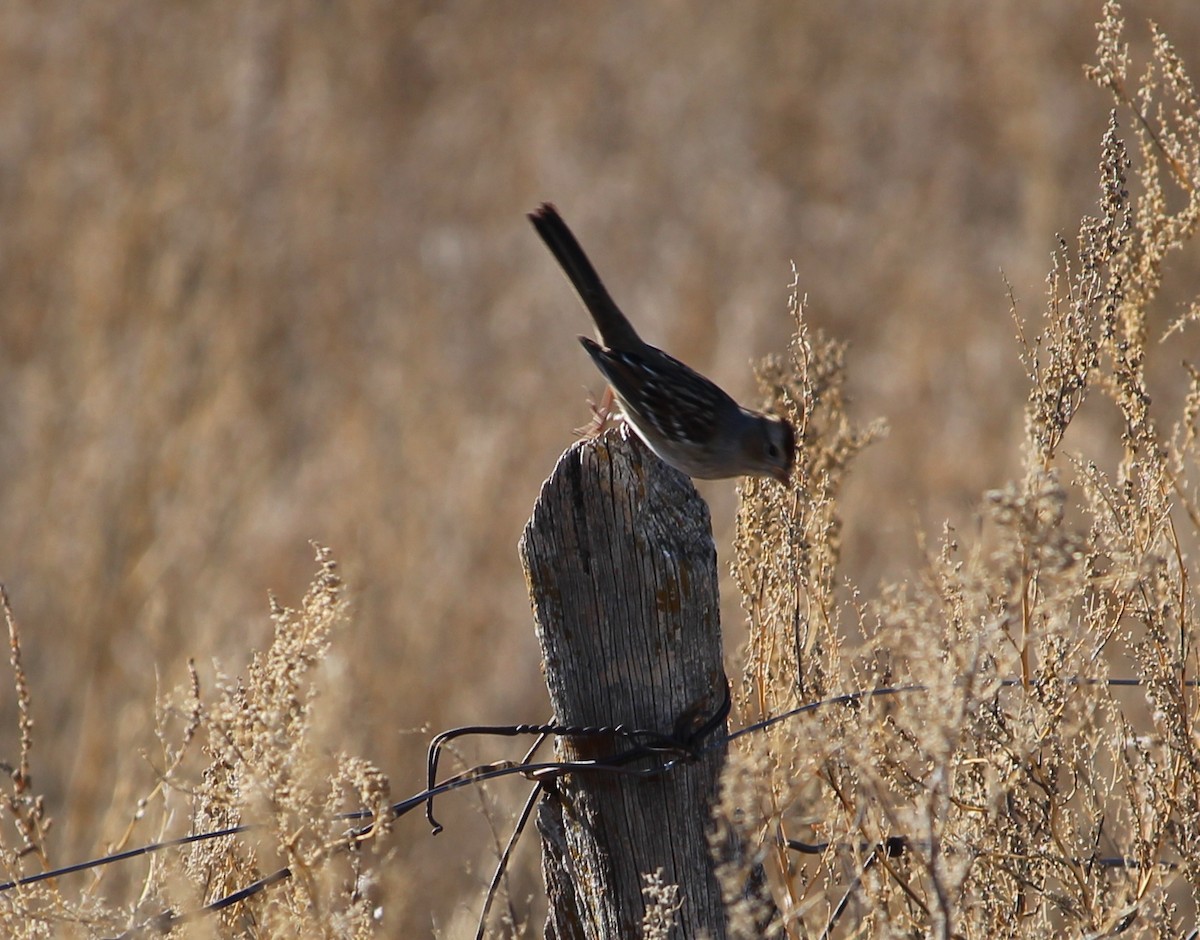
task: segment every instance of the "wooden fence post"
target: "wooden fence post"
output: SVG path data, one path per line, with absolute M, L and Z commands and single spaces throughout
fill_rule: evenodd
M 708 508 L 687 477 L 665 466 L 625 431 L 574 444 L 561 458 L 541 492 L 520 544 L 555 719 L 569 725 L 623 725 L 670 734 L 679 718 L 688 713 L 710 716 L 720 707 L 726 691 L 719 620 L 716 557 Z M 701 759 L 650 779 L 581 772 L 561 778 L 539 808 L 544 876 L 549 897 L 546 937 L 595 940 L 641 936 L 646 903 L 643 875 L 661 870 L 663 883 L 679 886 L 675 936 L 725 938 L 727 926 L 708 841 L 723 752 L 711 751 Z M 619 739 L 559 739 L 558 759 L 594 759 L 626 748 Z

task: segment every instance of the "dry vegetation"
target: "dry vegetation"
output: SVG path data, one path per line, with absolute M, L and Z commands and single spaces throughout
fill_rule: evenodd
M 1161 290 L 1164 268 L 1200 226 L 1200 101 L 1171 43 L 1156 30 L 1151 63 L 1134 90 L 1119 11 L 1107 10 L 1093 80 L 1113 93 L 1115 111 L 1101 151 L 1099 208 L 1055 254 L 1045 315 L 1020 329 L 1030 390 L 1026 411 L 1023 476 L 986 496 L 981 531 L 965 536 L 948 527 L 915 578 L 871 596 L 851 590 L 840 576 L 839 495 L 850 463 L 871 436 L 852 432 L 844 411 L 842 349 L 801 326 L 789 360 L 766 375 L 807 431 L 800 486 L 788 492 L 755 484 L 739 512 L 736 572 L 752 630 L 741 694 L 743 715 L 766 717 L 854 690 L 889 689 L 887 694 L 822 706 L 770 729 L 769 739 L 747 739 L 728 769 L 724 815 L 754 845 L 773 881 L 779 935 L 806 936 L 843 917 L 870 936 L 1179 936 L 1196 924 L 1200 897 L 1200 702 L 1195 557 L 1200 531 L 1200 376 L 1190 362 L 1174 364 L 1189 392 L 1176 415 L 1157 408 L 1147 388 L 1148 309 Z M 1070 450 L 1070 429 L 1084 409 L 1116 409 L 1120 458 L 1110 467 L 1094 444 Z M 1195 304 L 1168 333 L 1195 331 Z M 822 847 L 808 855 L 781 845 L 782 838 Z M 1136 677 L 1137 687 L 1113 687 L 1113 676 Z M 747 873 L 728 873 L 733 897 Z M 903 852 L 882 849 L 898 836 L 907 841 Z
M 920 685 L 916 690 L 811 711 L 740 743 L 727 776 L 738 827 L 761 851 L 786 935 L 817 934 L 848 895 L 839 930 L 948 936 L 1177 933 L 1196 919 L 1200 848 L 1192 561 L 1199 527 L 1196 222 L 1200 153 L 1195 94 L 1171 46 L 1131 8 L 1128 37 L 1110 10 L 1091 78 L 1112 97 L 1116 122 L 1078 73 L 1095 45 L 1094 4 L 1007 1 L 985 5 L 763 4 L 753 16 L 714 3 L 703 16 L 582 2 L 519 19 L 501 6 L 133 4 L 10 4 L 0 11 L 0 207 L 0 565 L 17 682 L 0 700 L 0 754 L 13 770 L 1 835 L 11 877 L 204 828 L 256 822 L 254 832 L 0 894 L 0 927 L 13 936 L 107 936 L 219 897 L 288 866 L 291 875 L 251 901 L 177 927 L 184 936 L 470 936 L 496 843 L 480 804 L 456 796 L 454 823 L 436 840 L 414 819 L 352 844 L 333 814 L 418 790 L 426 727 L 544 718 L 545 703 L 514 544 L 542 478 L 587 411 L 580 381 L 596 382 L 572 337 L 584 328 L 521 214 L 545 197 L 557 201 L 647 335 L 747 396 L 749 359 L 787 342 L 782 301 L 788 258 L 809 301 L 790 355 L 762 376 L 806 431 L 802 488 L 748 484 L 734 525 L 729 486 L 709 488 L 723 546 L 737 535 L 727 622 L 750 621 L 738 705 L 744 722 L 855 689 Z M 1193 69 L 1200 9 L 1185 2 L 1153 8 Z M 514 866 L 509 917 L 524 920 L 538 884 L 528 854 Z M 1086 210 L 1095 214 L 1055 251 L 1045 314 L 1035 313 L 1050 238 Z M 671 886 L 649 882 L 648 936 L 669 921 Z M 851 415 L 886 416 L 888 439 L 857 429 Z M 812 857 L 781 848 L 779 835 L 830 846 Z M 903 856 L 871 857 L 881 838 L 907 837 Z M 308 538 L 328 545 L 311 580 Z M 1099 211 L 1090 166 L 1102 138 Z M 1022 328 L 1014 347 L 1003 280 Z M 1108 676 L 1138 677 L 1140 688 L 1109 688 Z

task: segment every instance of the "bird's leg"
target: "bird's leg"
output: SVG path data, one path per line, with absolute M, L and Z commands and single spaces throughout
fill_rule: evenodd
M 598 437 L 606 428 L 613 415 L 615 400 L 614 392 L 611 387 L 606 385 L 603 395 L 598 403 L 589 399 L 589 406 L 593 415 L 587 425 L 575 429 L 575 433 L 586 439 Z

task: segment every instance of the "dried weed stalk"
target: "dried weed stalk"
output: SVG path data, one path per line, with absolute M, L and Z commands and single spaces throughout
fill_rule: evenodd
M 206 703 L 194 667 L 187 687 L 164 699 L 157 727 L 161 750 L 158 783 L 140 805 L 116 851 L 127 847 L 135 834 L 144 842 L 177 837 L 181 802 L 189 806 L 189 833 L 205 833 L 245 824 L 249 831 L 124 863 L 147 866 L 139 897 L 124 901 L 100 891 L 80 890 L 65 878 L 22 886 L 0 893 L 0 928 L 11 937 L 119 936 L 282 937 L 364 937 L 377 935 L 380 898 L 375 896 L 374 858 L 363 855 L 375 845 L 347 839 L 355 823 L 337 818 L 339 813 L 368 807 L 384 822 L 371 831 L 372 838 L 388 830 L 389 780 L 367 761 L 344 755 L 329 756 L 313 735 L 319 666 L 329 650 L 333 631 L 345 621 L 341 581 L 328 550 L 317 547 L 318 575 L 297 611 L 273 603 L 274 636 L 268 648 L 255 654 L 244 678 L 220 678 L 214 701 Z M 32 793 L 29 753 L 33 741 L 28 692 L 20 662 L 19 630 L 2 589 L 0 603 L 8 624 L 20 719 L 20 761 L 9 769 L 14 786 L 5 803 L 20 844 L 10 848 L 0 827 L 0 847 L 8 881 L 50 869 L 41 846 L 47 824 L 41 799 Z M 289 871 L 266 890 L 216 913 L 201 913 L 202 908 L 285 868 Z M 154 803 L 163 807 L 159 831 L 148 835 L 141 823 Z M 202 756 L 190 745 L 203 740 Z M 31 872 L 28 858 L 41 862 Z
M 33 871 L 46 871 L 50 866 L 45 847 L 45 838 L 52 825 L 43 797 L 34 790 L 31 759 L 34 725 L 29 687 L 22 661 L 20 628 L 4 586 L 0 584 L 0 606 L 7 626 L 13 686 L 17 703 L 19 756 L 16 761 L 0 764 L 9 781 L 8 790 L 0 800 L 7 825 L 0 825 L 0 857 L 3 861 L 3 881 L 15 880 L 30 872 L 30 861 L 37 863 Z M 90 904 L 71 902 L 59 896 L 50 884 L 40 884 L 14 892 L 0 908 L 0 928 L 7 937 L 47 937 L 53 935 L 54 925 L 66 919 L 83 919 L 88 917 Z M 15 834 L 15 844 L 9 844 Z
M 790 363 L 771 365 L 764 377 L 779 407 L 801 421 L 804 455 L 795 489 L 748 484 L 739 518 L 735 572 L 752 631 L 738 704 L 746 721 L 853 690 L 907 686 L 907 691 L 818 709 L 741 741 L 726 770 L 721 825 L 740 832 L 750 864 L 724 873 L 737 936 L 760 936 L 741 890 L 759 864 L 777 905 L 769 933 L 800 937 L 822 932 L 969 938 L 1180 934 L 1200 910 L 1200 762 L 1194 579 L 1190 568 L 1200 532 L 1197 492 L 1198 371 L 1185 363 L 1183 413 L 1164 434 L 1149 391 L 1147 313 L 1160 288 L 1166 258 L 1190 240 L 1200 218 L 1200 104 L 1179 57 L 1155 27 L 1151 62 L 1132 94 L 1121 10 L 1106 6 L 1093 78 L 1112 93 L 1117 104 L 1101 147 L 1099 212 L 1054 253 L 1046 311 L 1032 339 L 1020 325 L 1021 355 L 1029 377 L 1024 476 L 984 498 L 982 535 L 968 545 L 948 527 L 919 575 L 866 603 L 838 579 L 838 494 L 848 462 L 876 433 L 851 431 L 840 394 L 843 350 L 799 327 Z M 1119 417 L 1118 459 L 1105 468 L 1106 441 L 1082 440 L 1083 453 L 1067 453 L 1069 427 L 1080 410 L 1112 406 Z M 782 847 L 784 837 L 828 846 L 808 856 Z M 893 836 L 906 840 L 900 855 L 875 850 Z M 1111 675 L 1135 675 L 1136 689 L 1109 686 Z M 1137 158 L 1128 155 L 1121 126 L 1132 125 Z M 1198 303 L 1170 331 L 1187 329 Z
M 336 819 L 336 813 L 364 807 L 383 811 L 390 801 L 387 777 L 362 759 L 339 755 L 333 764 L 312 739 L 317 667 L 329 650 L 332 632 L 345 618 L 340 577 L 327 549 L 317 548 L 320 572 L 297 611 L 273 603 L 274 637 L 268 649 L 255 654 L 244 678 L 220 680 L 218 698 L 205 712 L 202 724 L 209 763 L 194 796 L 193 827 L 199 832 L 251 822 L 265 825 L 245 837 L 197 844 L 185 853 L 185 872 L 205 903 L 227 895 L 286 865 L 292 877 L 220 915 L 220 934 L 260 937 L 311 936 L 364 937 L 372 935 L 375 924 L 369 877 L 360 869 L 357 846 L 348 845 L 345 835 L 351 824 Z

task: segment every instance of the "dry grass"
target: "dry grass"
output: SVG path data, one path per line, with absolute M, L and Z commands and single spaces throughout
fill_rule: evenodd
M 1155 405 L 1145 375 L 1153 350 L 1147 319 L 1173 255 L 1189 244 L 1200 221 L 1200 100 L 1170 43 L 1155 31 L 1151 62 L 1132 90 L 1119 9 L 1106 10 L 1094 80 L 1113 93 L 1116 110 L 1101 147 L 1099 212 L 1055 253 L 1046 311 L 1036 326 L 1020 325 L 1029 386 L 1022 476 L 985 496 L 981 530 L 965 535 L 948 527 L 912 579 L 868 594 L 842 577 L 838 501 L 849 463 L 866 439 L 849 431 L 841 392 L 842 348 L 800 326 L 791 359 L 766 375 L 779 400 L 807 428 L 801 486 L 788 492 L 757 484 L 748 489 L 739 518 L 736 573 L 752 628 L 740 698 L 746 716 L 766 716 L 857 689 L 894 688 L 893 694 L 820 708 L 745 744 L 728 770 L 724 814 L 760 851 L 779 909 L 775 935 L 804 937 L 824 928 L 845 896 L 844 920 L 870 936 L 1013 937 L 1182 935 L 1200 914 L 1200 757 L 1195 554 L 1200 527 L 1197 422 L 1200 387 L 1193 365 L 1174 363 L 1189 394 L 1175 415 Z M 1073 425 L 1089 410 L 1112 410 L 1119 417 L 1110 446 L 1121 456 L 1110 464 L 1104 446 L 1085 439 L 1071 449 Z M 780 847 L 780 836 L 828 846 L 814 857 Z M 894 837 L 907 839 L 907 851 L 893 856 L 876 849 Z M 1137 689 L 1112 688 L 1111 676 L 1135 676 Z M 747 873 L 735 870 L 728 877 L 734 898 Z
M 815 329 L 767 379 L 806 415 L 806 488 L 783 503 L 750 486 L 739 521 L 736 576 L 751 623 L 742 717 L 881 682 L 920 681 L 928 691 L 823 712 L 775 729 L 759 760 L 774 788 L 746 801 L 796 833 L 816 826 L 844 847 L 817 861 L 773 855 L 769 869 L 792 930 L 818 923 L 861 864 L 860 845 L 899 831 L 915 840 L 910 855 L 873 867 L 856 898 L 855 919 L 977 932 L 1007 911 L 1007 926 L 1107 924 L 1138 899 L 1137 927 L 1193 911 L 1194 870 L 1099 871 L 1087 853 L 1187 858 L 1194 726 L 1180 675 L 1191 666 L 1189 557 L 1194 548 L 1197 378 L 1177 361 L 1195 358 L 1196 254 L 1173 251 L 1189 234 L 1196 145 L 1175 61 L 1132 9 L 1133 61 L 1159 63 L 1149 83 L 1126 74 L 1118 45 L 1106 45 L 1095 78 L 1120 104 L 1098 219 L 1057 253 L 1046 319 L 1026 328 L 1025 377 L 1013 354 L 1001 266 L 1021 313 L 1035 308 L 1050 237 L 1096 201 L 1090 173 L 1106 103 L 1078 75 L 1094 44 L 1094 4 L 1005 0 L 980 10 L 922 4 L 803 4 L 624 11 L 586 2 L 517 17 L 501 6 L 50 3 L 0 10 L 0 266 L 0 571 L 23 642 L 14 694 L 0 696 L 0 754 L 14 770 L 2 835 L 8 869 L 23 874 L 226 820 L 263 823 L 255 835 L 0 896 L 4 928 L 14 934 L 105 936 L 173 905 L 183 910 L 287 864 L 298 875 L 249 904 L 180 929 L 190 935 L 469 935 L 494 847 L 486 820 L 464 799 L 454 826 L 434 841 L 418 821 L 348 853 L 329 812 L 385 796 L 419 789 L 423 727 L 544 717 L 545 701 L 514 544 L 542 478 L 587 412 L 581 382 L 599 385 L 572 339 L 584 327 L 522 215 L 542 198 L 557 201 L 646 335 L 748 396 L 750 359 L 787 342 L 782 303 L 791 258 L 813 322 L 850 343 L 848 357 Z M 1200 10 L 1185 2 L 1153 6 L 1182 49 L 1200 37 Z M 724 546 L 734 530 L 731 486 L 708 488 Z M 885 414 L 888 440 L 867 449 L 850 416 Z M 1074 678 L 1143 675 L 1147 691 L 1119 694 Z M 514 874 L 512 918 L 538 888 L 528 859 Z M 309 593 L 309 538 L 332 545 L 342 576 L 324 555 Z M 1122 197 L 1118 138 L 1134 150 L 1133 198 Z M 737 591 L 727 591 L 727 634 L 737 638 Z M 924 552 L 913 534 L 954 525 Z M 266 611 L 269 590 L 298 605 Z

